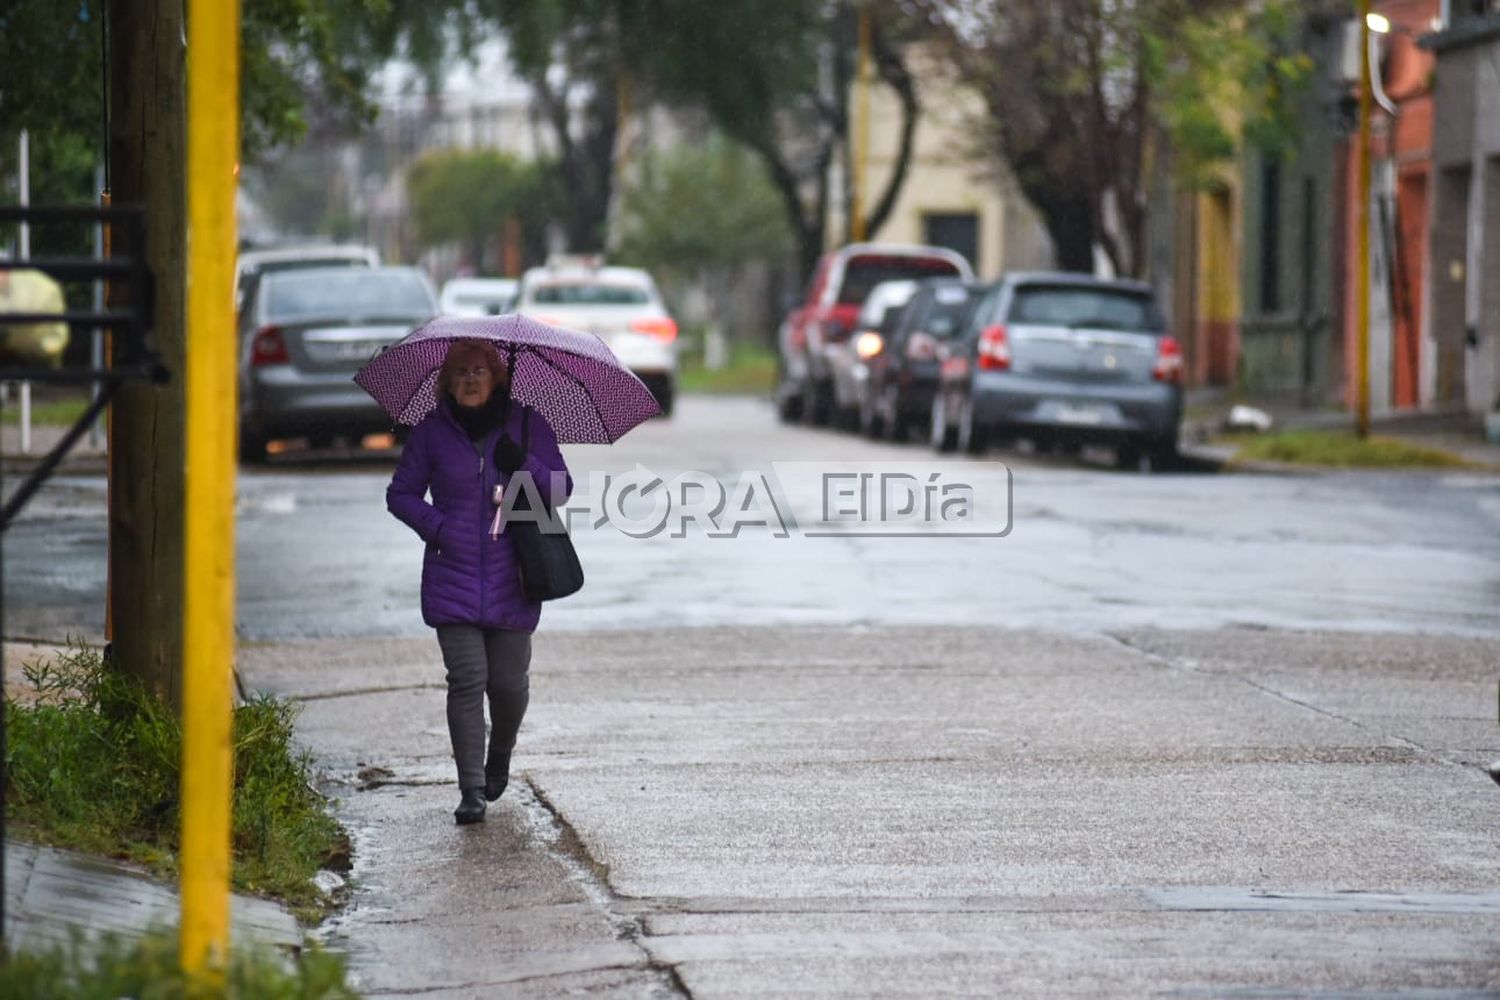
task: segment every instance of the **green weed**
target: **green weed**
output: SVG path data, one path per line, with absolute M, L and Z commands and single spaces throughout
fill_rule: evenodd
M 1236 460 L 1257 460 L 1342 468 L 1462 467 L 1468 464 L 1461 458 L 1450 453 L 1392 438 L 1373 435 L 1362 440 L 1350 431 L 1293 430 L 1254 437 L 1244 443 L 1236 455 Z
M 684 353 L 679 374 L 679 386 L 683 392 L 750 394 L 767 394 L 774 388 L 776 376 L 776 356 L 774 350 L 755 344 L 733 343 L 726 367 L 715 370 L 706 369 L 702 364 L 701 349 Z
M 80 940 L 47 951 L 15 953 L 0 964 L 0 996 L 31 998 L 35 1000 L 115 1000 L 122 997 L 162 1000 L 216 996 L 280 1000 L 342 1000 L 358 995 L 347 985 L 345 965 L 339 957 L 318 949 L 305 950 L 294 960 L 265 950 L 233 951 L 223 975 L 222 991 L 191 980 L 180 970 L 175 933 L 158 931 L 136 940 L 105 938 L 91 945 Z
M 139 861 L 161 874 L 173 873 L 179 838 L 179 794 L 182 733 L 175 714 L 130 677 L 108 669 L 95 650 L 76 646 L 52 659 L 27 665 L 23 671 L 31 691 L 6 703 L 11 821 L 19 831 L 43 843 Z M 325 900 L 310 880 L 325 863 L 348 856 L 348 840 L 311 784 L 311 757 L 293 745 L 294 705 L 268 697 L 258 697 L 233 710 L 233 886 L 284 900 L 306 918 L 315 918 Z
M 31 411 L 31 421 L 34 426 L 70 426 L 80 417 L 87 408 L 89 401 L 87 397 L 38 401 L 33 404 Z M 11 401 L 0 414 L 0 419 L 6 425 L 19 425 L 21 416 L 19 402 Z

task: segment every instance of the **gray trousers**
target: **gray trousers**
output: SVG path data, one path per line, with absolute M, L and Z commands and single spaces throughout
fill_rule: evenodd
M 459 625 L 441 625 L 436 630 L 447 674 L 447 717 L 460 790 L 489 787 L 494 791 L 503 788 L 508 779 L 510 758 L 529 699 L 529 664 L 531 653 L 530 633 Z M 484 703 L 488 696 L 491 722 L 488 753 L 486 757 Z

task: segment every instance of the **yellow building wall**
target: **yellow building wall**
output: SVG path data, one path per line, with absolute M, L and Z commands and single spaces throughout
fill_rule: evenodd
M 1052 253 L 1034 213 L 1006 175 L 1002 161 L 980 148 L 977 123 L 985 112 L 979 98 L 956 81 L 952 69 L 921 47 L 915 46 L 908 52 L 908 64 L 916 81 L 920 109 L 908 173 L 891 215 L 872 240 L 894 243 L 924 243 L 924 219 L 928 214 L 973 213 L 978 221 L 977 277 L 990 279 L 1004 270 L 1051 267 Z M 900 144 L 901 102 L 893 90 L 877 81 L 870 87 L 869 134 L 863 197 L 866 215 L 879 199 L 894 169 Z M 846 230 L 836 185 L 828 236 L 831 247 L 844 243 Z M 851 94 L 851 114 L 856 114 L 857 86 Z

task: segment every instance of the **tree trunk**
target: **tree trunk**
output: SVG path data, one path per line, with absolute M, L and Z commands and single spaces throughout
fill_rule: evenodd
M 882 33 L 878 29 L 872 34 L 875 62 L 881 78 L 895 90 L 901 102 L 902 122 L 899 146 L 896 161 L 884 192 L 868 216 L 865 230 L 867 239 L 875 239 L 892 212 L 907 175 L 913 151 L 915 128 L 920 112 L 915 83 L 899 51 L 887 43 Z
M 185 81 L 184 14 L 182 0 L 110 0 L 110 146 L 112 202 L 145 206 L 147 259 L 155 279 L 154 345 L 172 378 L 166 385 L 129 384 L 115 396 L 110 456 L 109 535 L 109 596 L 112 618 L 112 661 L 117 668 L 138 678 L 172 706 L 180 705 L 182 658 L 184 459 L 185 277 Z
M 1027 195 L 1039 213 L 1053 243 L 1058 270 L 1094 273 L 1094 213 L 1086 197 L 1077 195 L 1040 196 L 1028 190 Z
M 810 213 L 805 205 L 798 179 L 774 142 L 763 137 L 741 136 L 741 140 L 760 156 L 774 185 L 781 197 L 788 224 L 797 246 L 799 279 L 803 288 L 810 279 L 823 251 L 824 224 L 826 207 L 827 167 L 832 147 L 826 144 L 820 154 L 820 187 L 819 208 Z
M 595 81 L 596 90 L 587 103 L 582 136 L 575 136 L 569 97 L 571 86 L 565 85 L 560 91 L 551 85 L 544 69 L 528 77 L 544 116 L 550 125 L 558 145 L 560 166 L 565 185 L 564 228 L 569 250 L 575 253 L 590 253 L 604 250 L 607 236 L 606 229 L 614 165 L 614 154 L 619 121 L 617 95 L 613 84 L 603 80 Z

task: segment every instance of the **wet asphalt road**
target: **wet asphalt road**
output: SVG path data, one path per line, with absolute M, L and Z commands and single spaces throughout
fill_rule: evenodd
M 291 462 L 241 477 L 240 664 L 250 684 L 302 700 L 300 728 L 357 840 L 354 905 L 321 933 L 348 954 L 370 995 L 872 996 L 1500 996 L 1500 794 L 1481 768 L 1500 754 L 1494 687 L 1500 668 L 1500 478 L 1471 475 L 1130 475 L 1074 462 L 999 456 L 956 464 L 981 497 L 1004 493 L 1003 457 L 1013 468 L 1014 526 L 1005 538 L 778 537 L 762 528 L 731 538 L 632 538 L 610 525 L 575 533 L 590 577 L 584 592 L 545 611 L 513 785 L 482 827 L 455 829 L 439 656 L 415 614 L 419 544 L 382 510 L 389 463 Z M 687 399 L 674 420 L 645 426 L 613 449 L 569 448 L 574 471 L 703 470 L 725 479 L 778 462 L 899 463 L 927 474 L 928 452 L 777 425 L 761 402 Z M 89 622 L 102 584 L 98 484 L 61 482 L 6 540 L 7 634 L 56 634 L 60 622 Z M 783 466 L 786 507 L 806 529 L 819 506 L 795 467 Z
M 1013 487 L 1011 532 L 1004 538 L 776 537 L 771 529 L 744 528 L 736 538 L 710 537 L 701 525 L 648 538 L 631 537 L 612 522 L 591 531 L 582 513 L 571 522 L 590 583 L 578 596 L 547 609 L 542 627 L 554 629 L 768 625 L 986 624 L 1086 632 L 1119 627 L 1210 628 L 1225 625 L 1492 634 L 1500 630 L 1500 478 L 1469 473 L 1289 476 L 1121 473 L 1067 459 L 1039 461 L 997 452 L 985 460 L 937 461 L 925 447 L 874 444 L 846 435 L 779 426 L 764 401 L 686 399 L 676 418 L 642 427 L 612 448 L 571 446 L 566 453 L 579 481 L 576 505 L 594 515 L 612 510 L 600 475 L 619 477 L 643 469 L 667 479 L 693 469 L 729 486 L 760 476 L 783 501 L 776 511 L 804 521 L 821 515 L 815 470 L 873 467 L 966 480 L 980 500 L 1001 506 Z M 417 611 L 421 543 L 383 510 L 392 459 L 284 462 L 240 477 L 238 629 L 245 640 L 427 634 Z M 65 626 L 96 634 L 102 629 L 103 558 L 102 482 L 64 477 L 45 493 L 6 538 L 6 631 L 12 635 L 48 635 Z M 658 522 L 642 513 L 627 525 L 638 534 Z

